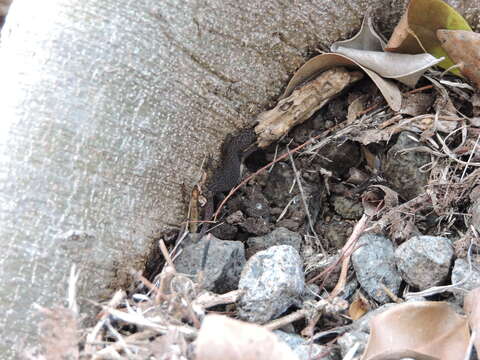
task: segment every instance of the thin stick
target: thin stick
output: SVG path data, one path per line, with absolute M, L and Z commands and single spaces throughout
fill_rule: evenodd
M 460 181 L 461 179 L 462 181 L 466 173 L 468 167 L 471 162 L 471 160 L 473 156 L 474 155 L 480 139 L 480 134 L 479 134 L 476 141 L 474 146 L 469 157 L 467 161 L 467 165 L 465 165 Z
M 204 309 L 215 306 L 220 305 L 235 303 L 245 291 L 241 290 L 235 290 L 224 294 L 220 294 L 220 295 L 209 292 L 202 293 L 194 300 L 192 306 L 195 307 L 200 307 Z
M 108 316 L 108 312 L 102 310 L 101 316 L 99 320 L 91 332 L 87 335 L 85 345 L 85 351 L 88 353 L 94 353 L 93 344 L 95 343 L 99 336 L 100 331 L 103 327 Z M 109 300 L 108 306 L 113 308 L 118 306 L 123 300 L 126 296 L 126 292 L 122 290 L 118 290 L 114 295 L 110 301 Z
M 170 255 L 162 238 L 159 242 L 161 252 L 169 266 L 171 266 L 174 270 L 175 268 L 175 267 L 172 260 Z
M 302 309 L 277 319 L 273 320 L 263 326 L 265 328 L 271 331 L 278 329 L 295 321 L 302 319 L 307 316 L 308 312 L 307 310 L 303 309 Z
M 405 93 L 408 94 L 412 94 L 423 91 L 429 89 L 433 88 L 433 85 L 427 85 L 425 86 L 411 90 Z
M 318 244 L 319 244 L 323 254 L 326 255 L 326 253 L 324 248 L 317 234 L 314 229 L 313 225 L 313 221 L 311 217 L 306 198 L 301 181 L 298 170 L 297 170 L 292 154 L 288 151 L 286 152 L 289 153 L 289 157 L 291 162 L 294 173 L 298 187 L 299 188 L 302 200 L 304 206 L 308 221 L 311 232 L 312 232 L 316 239 Z M 287 149 L 288 150 L 288 146 Z
M 340 277 L 335 287 L 329 296 L 330 299 L 332 299 L 338 295 L 345 287 L 348 269 L 351 255 L 355 249 L 354 245 L 357 241 L 361 234 L 364 232 L 366 224 L 370 217 L 364 213 L 361 218 L 355 226 L 352 233 L 349 238 L 347 242 L 344 246 L 342 250 L 344 254 L 341 271 Z

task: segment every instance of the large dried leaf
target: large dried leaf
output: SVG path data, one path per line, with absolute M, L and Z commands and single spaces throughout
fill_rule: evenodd
M 464 18 L 450 6 L 441 0 L 411 0 L 404 15 L 395 29 L 385 49 L 387 51 L 414 54 L 428 52 L 437 58 L 446 57 L 443 61 L 438 64 L 443 68 L 448 69 L 454 64 L 442 48 L 436 34 L 437 29 L 462 30 L 472 30 Z M 460 73 L 456 68 L 451 71 L 459 76 Z
M 389 80 L 384 79 L 374 72 L 364 67 L 345 56 L 338 54 L 322 54 L 311 59 L 298 69 L 288 84 L 282 98 L 288 97 L 293 91 L 297 87 L 324 71 L 334 67 L 341 66 L 353 69 L 360 69 L 364 71 L 378 87 L 388 104 L 394 111 L 398 111 L 401 107 L 402 99 L 401 93 L 396 84 Z
M 298 358 L 286 344 L 277 339 L 276 335 L 262 327 L 254 324 L 251 324 L 219 315 L 212 314 L 206 316 L 200 329 L 196 343 L 196 360 L 267 360 L 271 359 L 286 360 L 298 360 Z
M 373 318 L 370 324 L 371 331 L 367 347 L 361 360 L 384 359 L 390 359 L 408 357 L 419 359 L 463 360 L 469 341 L 469 330 L 466 318 L 457 314 L 447 302 L 433 302 L 425 301 L 400 304 L 396 305 Z
M 407 54 L 388 53 L 383 51 L 385 45 L 383 41 L 373 28 L 370 16 L 365 16 L 361 29 L 353 38 L 344 41 L 336 42 L 331 46 L 332 52 L 344 55 L 361 65 L 375 72 L 382 77 L 386 78 L 395 79 L 413 88 L 427 68 L 435 65 L 441 61 L 429 54 L 419 54 L 415 55 Z
M 408 54 L 402 54 L 351 49 L 343 47 L 337 47 L 335 52 L 347 56 L 363 66 L 375 72 L 384 78 L 395 79 L 411 87 L 415 86 L 419 79 L 427 69 L 439 63 L 443 59 L 438 59 L 429 54 L 418 54 L 414 55 Z
M 459 30 L 437 30 L 436 34 L 443 48 L 454 62 L 460 65 L 459 69 L 461 73 L 475 84 L 477 88 L 480 87 L 480 34 L 471 31 Z
M 402 102 L 401 93 L 396 84 L 386 79 L 395 79 L 409 86 L 414 86 L 425 70 L 441 61 L 428 54 L 419 54 L 415 55 L 387 53 L 383 51 L 384 43 L 379 35 L 374 31 L 370 17 L 366 16 L 359 31 L 353 38 L 332 44 L 331 49 L 334 53 L 320 55 L 313 58 L 303 65 L 294 75 L 283 94 L 283 98 L 290 96 L 294 89 L 313 78 L 322 72 L 336 66 L 343 66 L 351 68 L 358 68 L 364 71 L 378 87 L 390 107 L 395 111 L 400 110 Z

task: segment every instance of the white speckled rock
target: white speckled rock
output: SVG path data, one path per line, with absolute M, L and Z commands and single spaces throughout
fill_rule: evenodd
M 250 258 L 245 265 L 240 278 L 239 289 L 245 291 L 238 303 L 239 318 L 252 322 L 263 323 L 279 316 L 291 306 L 295 304 L 299 304 L 302 293 L 303 295 L 305 285 L 302 260 L 299 254 L 293 247 L 286 245 L 272 246 L 268 249 L 257 253 Z
M 441 285 L 447 280 L 454 254 L 452 245 L 449 239 L 444 237 L 426 236 L 415 236 L 405 242 L 398 247 L 395 253 L 396 262 L 403 279 L 409 284 L 421 290 L 434 286 Z
M 358 249 L 352 254 L 352 261 L 356 274 L 357 279 L 363 289 L 378 302 L 383 303 L 389 302 L 390 299 L 383 289 L 382 284 L 384 285 L 394 293 L 398 293 L 401 282 L 401 278 L 395 265 L 394 250 L 392 242 L 387 238 L 381 235 L 367 234 L 360 237 L 357 245 Z

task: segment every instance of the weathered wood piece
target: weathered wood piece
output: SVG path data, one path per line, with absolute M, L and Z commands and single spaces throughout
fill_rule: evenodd
M 258 124 L 255 128 L 258 138 L 258 143 L 259 147 L 265 147 L 277 140 L 290 131 L 293 127 L 302 123 L 312 116 L 314 113 L 326 104 L 348 86 L 362 78 L 363 74 L 357 71 L 349 71 L 342 67 L 338 67 L 327 70 L 314 79 L 306 83 L 297 89 L 288 97 L 279 101 L 276 107 L 268 111 L 261 113 L 257 118 Z

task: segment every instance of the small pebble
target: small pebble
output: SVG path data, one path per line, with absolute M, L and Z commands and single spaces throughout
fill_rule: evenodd
M 471 219 L 471 223 L 474 228 L 479 232 L 480 232 L 480 199 L 477 199 L 472 205 L 470 208 Z

